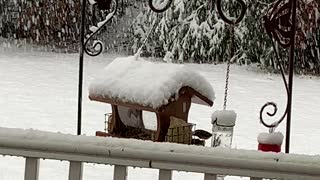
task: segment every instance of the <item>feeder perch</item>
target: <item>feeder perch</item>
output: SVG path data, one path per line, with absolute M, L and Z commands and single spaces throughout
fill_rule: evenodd
M 258 137 L 258 150 L 266 152 L 281 152 L 281 147 L 284 137 L 282 133 L 280 132 L 274 132 L 270 133 L 260 133 Z

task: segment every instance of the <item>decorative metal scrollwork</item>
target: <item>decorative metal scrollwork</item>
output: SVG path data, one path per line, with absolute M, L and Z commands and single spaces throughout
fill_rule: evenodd
M 217 9 L 218 13 L 222 20 L 231 25 L 235 25 L 241 22 L 245 15 L 246 11 L 246 5 L 244 1 L 242 0 L 236 0 L 241 6 L 241 12 L 239 16 L 240 17 L 238 17 L 234 19 L 230 19 L 225 16 L 222 9 L 222 0 L 217 0 Z
M 270 128 L 271 133 L 284 119 L 287 115 L 287 122 L 290 125 L 291 118 L 292 90 L 293 62 L 294 58 L 294 41 L 295 29 L 296 3 L 294 0 L 290 0 L 286 2 L 285 0 L 278 0 L 268 12 L 268 14 L 263 17 L 264 21 L 264 25 L 266 30 L 272 41 L 273 48 L 276 55 L 276 58 L 283 80 L 287 94 L 287 103 L 285 111 L 278 121 L 268 124 L 264 121 L 263 115 L 267 107 L 271 107 L 275 110 L 271 113 L 266 111 L 266 113 L 270 118 L 276 115 L 278 109 L 276 103 L 272 102 L 268 102 L 261 107 L 260 114 L 260 122 L 266 127 Z M 290 51 L 289 66 L 289 84 L 288 84 L 276 47 L 275 47 L 273 39 L 280 44 L 283 48 L 291 47 Z M 289 139 L 289 136 L 290 128 L 287 124 L 287 139 Z M 289 152 L 289 147 L 288 142 L 286 145 L 286 152 Z
M 173 1 L 174 0 L 163 0 L 166 1 L 162 3 L 166 3 L 163 7 L 159 9 L 154 6 L 154 0 L 149 0 L 149 6 L 151 9 L 153 11 L 157 13 L 161 13 L 166 11 L 171 5 Z
M 292 13 L 292 1 L 290 0 L 286 4 L 284 0 L 278 0 L 274 5 L 272 9 L 268 11 L 268 14 L 263 17 L 264 21 L 264 25 L 267 32 L 270 37 L 270 38 L 274 38 L 279 44 L 285 48 L 290 46 L 291 43 L 292 27 L 291 17 Z
M 265 108 L 272 106 L 274 110 L 272 113 L 268 112 L 266 112 L 267 115 L 271 117 L 274 117 L 272 116 L 276 115 L 278 109 L 276 103 L 272 102 L 268 102 L 261 108 L 260 113 L 260 121 L 265 127 L 270 128 L 270 132 L 273 132 L 276 127 L 283 121 L 287 114 L 287 109 L 286 107 L 285 113 L 281 116 L 279 120 L 271 124 L 267 124 L 263 119 L 263 113 L 265 110 Z
M 106 11 L 110 11 L 103 21 L 100 22 L 96 25 L 98 26 L 91 26 L 89 30 L 91 31 L 91 33 L 86 35 L 86 38 L 83 45 L 84 48 L 83 48 L 87 55 L 88 54 L 90 56 L 97 56 L 103 52 L 104 46 L 103 42 L 102 42 L 98 40 L 93 40 L 93 38 L 108 22 L 112 19 L 116 12 L 118 7 L 118 3 L 117 0 L 90 0 L 90 3 L 93 5 L 97 5 L 99 10 Z M 92 41 L 94 42 L 90 45 L 89 42 L 93 42 Z

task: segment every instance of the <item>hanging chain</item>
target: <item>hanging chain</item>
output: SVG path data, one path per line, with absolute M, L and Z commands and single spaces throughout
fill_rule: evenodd
M 222 0 L 217 0 L 216 3 L 217 7 L 217 11 L 221 19 L 226 23 L 230 25 L 230 39 L 231 43 L 230 48 L 230 57 L 228 58 L 227 65 L 226 79 L 225 90 L 225 95 L 224 100 L 223 109 L 226 110 L 227 100 L 228 92 L 229 78 L 231 59 L 233 58 L 234 54 L 233 55 L 235 41 L 234 38 L 234 26 L 235 26 L 240 23 L 243 18 L 244 18 L 246 11 L 247 8 L 245 2 L 242 0 L 236 0 L 241 6 L 241 11 L 240 16 L 235 19 L 231 19 L 224 15 L 222 5 Z
M 231 63 L 231 59 L 233 56 L 234 40 L 234 26 L 230 26 L 230 39 L 231 43 L 229 44 L 231 44 L 229 50 L 230 56 L 227 61 L 226 79 L 225 87 L 224 102 L 223 106 L 223 110 L 226 110 L 227 102 L 228 91 L 229 81 L 230 67 Z
M 226 110 L 227 102 L 228 90 L 229 80 L 230 66 L 230 58 L 227 63 L 227 69 L 226 78 L 225 91 L 224 102 L 223 106 L 223 110 Z

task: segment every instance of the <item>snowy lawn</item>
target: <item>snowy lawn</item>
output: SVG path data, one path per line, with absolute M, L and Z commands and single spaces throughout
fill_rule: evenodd
M 62 54 L 31 52 L 24 52 L 0 49 L 0 120 L 0 127 L 30 128 L 48 131 L 76 134 L 77 124 L 77 99 L 78 77 L 78 54 Z M 234 132 L 233 147 L 240 149 L 257 149 L 257 137 L 259 133 L 268 131 L 259 122 L 259 112 L 262 105 L 268 101 L 275 101 L 278 105 L 279 111 L 278 116 L 282 115 L 286 102 L 286 95 L 284 86 L 280 75 L 264 73 L 253 67 L 238 66 L 232 65 L 231 70 L 228 104 L 228 109 L 236 111 L 237 115 L 236 127 Z M 320 123 L 318 119 L 320 115 L 320 90 L 320 78 L 309 76 L 295 76 L 294 81 L 291 145 L 291 152 L 298 154 L 320 154 L 320 144 L 318 144 L 320 135 Z M 85 57 L 84 74 L 83 113 L 83 134 L 94 135 L 96 130 L 104 130 L 104 113 L 110 112 L 110 107 L 105 104 L 88 101 L 88 85 L 98 72 L 119 55 L 111 55 L 105 54 L 95 58 Z M 216 95 L 215 103 L 213 108 L 192 104 L 190 112 L 189 121 L 197 124 L 196 128 L 211 131 L 211 114 L 216 110 L 222 110 L 225 76 L 225 65 L 190 64 L 186 66 L 199 72 L 207 78 L 214 88 Z M 0 164 L 0 179 L 23 180 L 24 166 L 24 159 L 12 157 L 1 157 Z M 60 180 L 68 178 L 68 162 L 42 160 L 40 168 L 40 179 Z M 86 164 L 84 168 L 84 179 L 111 179 L 113 171 L 112 167 L 92 164 Z M 153 170 L 129 168 L 128 179 L 144 180 L 157 179 L 157 171 Z M 204 176 L 200 174 L 180 173 L 174 172 L 174 179 L 200 179 Z M 285 133 L 285 122 L 277 129 Z M 209 140 L 206 145 L 211 145 Z

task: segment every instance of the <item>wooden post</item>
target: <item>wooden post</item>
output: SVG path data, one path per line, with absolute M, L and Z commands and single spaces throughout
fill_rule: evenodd
M 264 180 L 262 178 L 250 177 L 250 180 Z
M 113 180 L 126 180 L 127 178 L 127 168 L 126 166 L 116 165 L 114 167 L 114 176 Z
M 67 180 L 82 180 L 83 169 L 83 165 L 82 162 L 71 161 L 70 163 L 69 170 L 69 179 Z
M 166 170 L 160 169 L 159 172 L 159 180 L 172 180 L 172 171 L 170 170 Z
M 39 159 L 37 158 L 31 158 L 27 157 L 26 159 L 25 168 L 25 178 L 23 179 L 28 180 L 38 180 L 39 178 Z
M 217 176 L 218 175 L 214 174 L 205 173 L 204 178 L 204 180 L 217 180 Z

